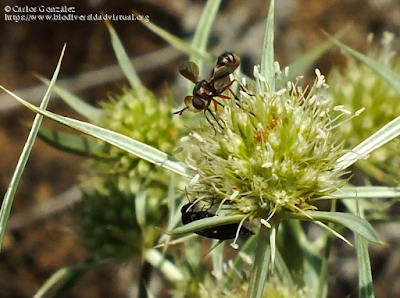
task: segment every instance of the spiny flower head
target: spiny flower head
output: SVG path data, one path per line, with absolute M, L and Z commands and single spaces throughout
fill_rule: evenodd
M 232 259 L 222 266 L 222 270 L 218 272 L 214 270 L 210 273 L 206 272 L 202 269 L 202 276 L 195 279 L 189 279 L 183 284 L 179 284 L 176 293 L 186 293 L 185 297 L 196 298 L 220 298 L 224 297 L 241 298 L 246 297 L 249 287 L 249 281 L 247 277 L 251 274 L 248 269 L 244 269 L 240 272 L 235 268 Z M 283 284 L 277 275 L 272 275 L 266 284 L 261 298 L 300 298 L 308 296 L 306 295 L 307 289 L 300 289 L 293 285 Z M 252 264 L 251 258 L 243 254 L 242 256 L 246 262 L 251 262 L 245 265 L 246 267 Z
M 103 160 L 91 160 L 88 164 L 88 172 L 82 180 L 83 196 L 81 207 L 80 231 L 86 246 L 93 256 L 101 259 L 126 260 L 133 255 L 139 253 L 146 247 L 152 247 L 160 235 L 168 217 L 168 212 L 166 195 L 170 178 L 169 173 L 163 169 L 155 166 L 116 147 L 109 146 L 106 151 L 110 158 Z M 122 95 L 108 103 L 102 103 L 104 115 L 98 125 L 126 135 L 159 149 L 170 154 L 176 148 L 175 143 L 186 129 L 180 117 L 173 117 L 172 111 L 172 100 L 161 101 L 151 92 L 145 89 L 139 90 L 125 89 Z M 137 221 L 137 197 L 141 194 L 145 195 L 143 210 L 139 212 L 146 223 Z
M 332 87 L 326 95 L 331 100 L 333 105 L 345 105 L 351 113 L 363 107 L 365 109 L 364 113 L 352 121 L 348 121 L 339 127 L 347 146 L 353 147 L 368 137 L 371 133 L 376 131 L 395 118 L 400 115 L 400 95 L 387 83 L 383 77 L 376 73 L 367 66 L 348 56 L 346 68 L 342 69 L 334 68 L 327 79 Z M 375 48 L 371 46 L 367 56 L 383 64 L 398 73 L 400 70 L 400 62 L 399 58 L 393 50 L 391 45 L 394 37 L 393 34 L 386 32 L 383 37 L 380 48 Z M 394 164 L 398 164 L 399 143 L 395 141 L 389 143 L 373 152 L 367 161 L 379 166 L 386 160 L 385 171 Z M 392 170 L 398 178 L 398 170 L 397 168 Z M 372 38 L 368 41 L 372 42 Z
M 335 167 L 336 160 L 343 154 L 343 146 L 334 130 L 335 122 L 330 116 L 330 102 L 324 97 L 328 87 L 322 74 L 316 69 L 317 77 L 312 87 L 303 89 L 299 84 L 300 77 L 294 82 L 286 82 L 279 91 L 273 91 L 259 71 L 259 67 L 255 67 L 255 84 L 243 83 L 247 92 L 241 92 L 239 101 L 226 101 L 223 111 L 216 112 L 224 128 L 217 131 L 209 125 L 203 126 L 183 140 L 189 140 L 193 152 L 188 158 L 188 163 L 198 169 L 198 174 L 190 183 L 189 192 L 194 198 L 206 201 L 229 209 L 231 213 L 245 214 L 250 218 L 259 217 L 267 219 L 283 210 L 295 212 L 302 210 L 315 209 L 310 200 L 316 197 L 330 194 L 340 186 L 342 171 Z M 283 81 L 288 71 L 283 74 L 276 62 L 275 67 L 276 82 Z M 342 111 L 343 106 L 334 108 Z

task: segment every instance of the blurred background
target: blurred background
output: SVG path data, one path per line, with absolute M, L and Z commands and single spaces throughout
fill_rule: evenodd
M 6 239 L 0 258 L 0 297 L 20 298 L 31 297 L 49 276 L 59 268 L 70 265 L 84 258 L 85 252 L 72 228 L 74 219 L 70 211 L 74 203 L 79 200 L 79 193 L 75 188 L 85 159 L 58 151 L 38 140 L 35 145 L 14 202 Z M 104 21 L 33 21 L 29 22 L 5 20 L 6 5 L 25 7 L 26 1 L 1 0 L 0 41 L 0 84 L 29 101 L 38 104 L 46 89 L 32 74 L 37 73 L 49 78 L 53 73 L 63 45 L 67 44 L 59 79 L 59 84 L 94 105 L 119 92 L 127 83 L 117 64 Z M 385 30 L 395 33 L 394 48 L 398 51 L 400 43 L 400 2 L 396 0 L 340 0 L 322 1 L 278 0 L 276 4 L 275 57 L 283 67 L 326 40 L 321 30 L 334 34 L 347 26 L 351 26 L 341 41 L 362 52 L 365 50 L 367 34 L 372 33 L 379 39 Z M 186 86 L 178 75 L 177 65 L 188 58 L 144 27 L 141 21 L 113 21 L 112 25 L 119 35 L 145 85 L 161 96 L 165 94 L 167 86 L 172 88 L 178 106 L 182 104 Z M 227 50 L 233 50 L 242 57 L 244 73 L 251 74 L 254 65 L 259 63 L 267 11 L 269 0 L 240 1 L 242 0 L 223 1 L 209 44 L 209 52 L 215 55 Z M 148 16 L 149 20 L 177 36 L 190 41 L 199 20 L 205 0 L 149 0 L 145 1 L 65 0 L 56 2 L 58 6 L 75 7 L 75 15 L 101 14 L 130 15 L 133 9 Z M 28 126 L 35 116 L 5 93 L 0 93 L 0 195 L 4 196 L 29 131 Z M 71 297 L 125 297 L 131 276 L 119 267 L 107 266 L 87 274 L 75 287 Z M 400 251 L 374 247 L 371 252 L 374 277 L 377 297 L 400 297 L 400 286 L 395 284 L 400 272 Z M 332 259 L 330 292 L 332 297 L 354 297 L 357 290 L 355 251 L 340 242 Z M 326 75 L 333 66 L 344 66 L 345 60 L 338 49 L 331 49 L 314 64 Z M 79 117 L 59 99 L 55 97 L 50 101 L 49 110 L 72 117 Z M 29 7 L 53 6 L 36 0 L 29 2 Z M 379 229 L 381 233 L 391 233 L 394 227 L 386 226 Z M 45 125 L 53 128 L 54 124 L 45 120 Z

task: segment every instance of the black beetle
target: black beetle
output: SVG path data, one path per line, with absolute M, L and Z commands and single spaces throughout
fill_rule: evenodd
M 239 228 L 239 223 L 230 223 L 232 224 L 227 224 L 215 226 L 195 231 L 195 233 L 201 236 L 213 239 L 226 240 L 230 239 L 234 239 Z M 213 217 L 217 215 L 207 211 L 194 211 L 194 208 L 197 203 L 188 203 L 181 208 L 182 218 L 182 223 L 187 224 L 204 218 Z M 248 229 L 243 226 L 240 227 L 239 235 L 254 235 L 254 233 Z

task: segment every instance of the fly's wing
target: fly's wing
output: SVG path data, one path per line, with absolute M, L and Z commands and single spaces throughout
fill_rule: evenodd
M 218 92 L 231 83 L 231 79 L 229 74 L 226 76 L 222 77 L 222 78 L 215 81 L 214 82 L 214 87 Z
M 211 81 L 214 82 L 227 77 L 229 78 L 229 75 L 232 74 L 237 67 L 238 66 L 230 67 L 224 65 L 222 66 L 218 66 L 214 67 L 211 77 Z
M 216 65 L 213 70 L 211 77 L 211 81 L 214 82 L 228 76 L 233 73 L 240 64 L 241 63 L 241 59 L 240 58 L 236 53 L 232 52 L 225 52 L 219 56 Z
M 198 67 L 194 62 L 190 61 L 185 61 L 187 62 L 182 62 L 179 66 L 179 70 L 180 74 L 189 80 L 194 83 L 197 83 L 198 81 L 199 71 Z

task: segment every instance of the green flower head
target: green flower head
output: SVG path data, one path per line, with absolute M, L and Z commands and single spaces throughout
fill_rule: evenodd
M 395 118 L 400 114 L 400 98 L 395 89 L 390 86 L 383 77 L 378 74 L 366 65 L 358 61 L 351 57 L 348 57 L 345 69 L 334 68 L 328 78 L 332 87 L 326 96 L 331 100 L 333 105 L 346 105 L 349 111 L 353 112 L 362 108 L 366 109 L 364 113 L 352 121 L 348 121 L 339 127 L 347 146 L 353 147 L 368 137 L 371 133 L 376 131 Z M 397 185 L 399 180 L 398 167 L 392 165 L 398 165 L 400 161 L 399 156 L 399 141 L 393 141 L 379 148 L 371 154 L 368 160 L 361 163 L 357 163 L 356 166 L 362 166 L 369 173 L 376 173 L 371 166 L 381 170 L 373 177 L 386 184 Z M 400 61 L 397 53 L 393 51 L 392 46 L 394 35 L 385 31 L 380 47 L 376 47 L 370 46 L 367 56 L 388 67 L 397 73 L 400 71 Z M 389 172 L 392 176 L 385 177 Z M 370 165 L 367 168 L 366 162 Z
M 189 193 L 194 198 L 222 206 L 236 214 L 245 214 L 249 218 L 260 217 L 265 221 L 284 210 L 292 212 L 314 209 L 311 198 L 328 195 L 339 187 L 343 182 L 340 178 L 343 171 L 335 167 L 336 160 L 343 154 L 343 146 L 334 130 L 337 120 L 330 117 L 330 103 L 325 96 L 328 86 L 323 75 L 316 69 L 316 79 L 312 87 L 303 89 L 299 84 L 300 77 L 294 82 L 288 81 L 277 91 L 272 91 L 265 79 L 259 72 L 259 67 L 255 67 L 255 84 L 247 83 L 243 79 L 243 85 L 247 92 L 241 91 L 237 100 L 224 101 L 225 107 L 216 113 L 223 130 L 216 126 L 204 125 L 184 139 L 190 143 L 193 149 L 187 159 L 189 164 L 195 167 L 198 173 L 189 185 Z M 282 73 L 278 63 L 275 63 L 275 82 L 284 82 L 288 72 Z M 344 107 L 334 107 L 345 113 Z
M 91 160 L 88 165 L 88 172 L 82 180 L 83 196 L 81 207 L 80 231 L 85 244 L 92 255 L 100 259 L 109 259 L 124 261 L 150 247 L 154 246 L 158 238 L 162 233 L 168 218 L 167 195 L 170 176 L 168 172 L 163 169 L 136 157 L 116 147 L 109 147 L 105 150 L 110 158 L 103 160 Z M 172 113 L 172 100 L 166 101 L 160 101 L 151 91 L 126 89 L 120 97 L 108 103 L 103 104 L 104 117 L 100 121 L 99 125 L 126 135 L 171 154 L 175 147 L 176 142 L 185 130 L 184 125 L 180 117 L 175 117 Z
M 179 285 L 175 292 L 178 293 L 187 292 L 185 297 L 196 298 L 220 298 L 224 297 L 237 298 L 245 298 L 249 288 L 249 282 L 248 277 L 250 273 L 246 266 L 251 265 L 252 261 L 250 257 L 243 254 L 244 261 L 249 263 L 244 265 L 245 267 L 240 273 L 234 266 L 234 262 L 231 260 L 223 264 L 221 270 L 214 270 L 210 273 L 202 270 L 202 276 L 197 279 L 188 279 L 185 284 Z M 263 294 L 259 297 L 266 298 L 298 298 L 307 297 L 307 290 L 304 288 L 299 288 L 291 284 L 284 284 L 280 278 L 275 274 L 266 282 Z

